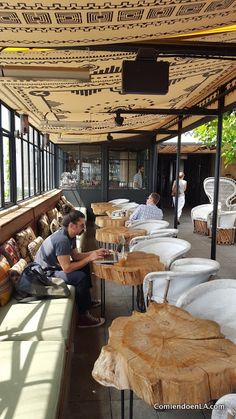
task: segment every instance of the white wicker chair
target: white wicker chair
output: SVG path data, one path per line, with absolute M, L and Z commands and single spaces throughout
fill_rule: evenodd
M 131 250 L 132 252 L 137 251 L 143 251 L 149 253 L 153 253 L 160 256 L 160 261 L 165 265 L 165 269 L 168 270 L 171 264 L 174 260 L 183 256 L 191 249 L 191 244 L 184 240 L 176 238 L 168 237 L 159 237 L 161 238 L 156 238 L 140 242 L 133 246 Z
M 220 326 L 223 334 L 234 343 L 236 343 L 236 283 L 236 279 L 217 279 L 197 286 L 187 291 L 179 297 L 176 306 L 183 308 L 197 318 L 213 320 L 217 322 Z
M 197 272 L 200 272 L 205 278 L 203 282 L 207 281 L 210 277 L 211 276 L 216 275 L 220 268 L 220 264 L 216 261 L 211 259 L 205 258 L 200 258 L 194 257 L 192 258 L 185 258 L 176 260 L 171 264 L 170 269 L 171 271 L 180 272 L 188 272 L 189 274 Z
M 234 419 L 236 416 L 236 394 L 228 394 L 223 396 L 216 402 L 215 407 L 212 412 L 212 414 L 211 418 L 214 419 Z M 224 406 L 223 410 L 222 406 Z
M 128 202 L 120 205 L 122 210 L 129 211 L 129 210 L 133 210 L 137 207 L 138 207 L 139 204 L 135 202 Z
M 217 243 L 220 244 L 233 244 L 235 240 L 235 226 L 236 214 L 236 210 L 231 210 L 233 211 L 219 211 L 217 215 Z M 212 214 L 208 214 L 207 225 L 210 231 L 211 230 L 212 218 Z
M 195 272 L 168 271 L 167 271 L 162 272 L 152 272 L 146 275 L 144 279 L 143 286 L 143 291 L 145 304 L 147 305 L 148 300 L 150 301 L 154 301 L 158 303 L 162 303 L 166 301 L 170 304 L 175 305 L 178 299 L 184 292 L 193 287 L 207 280 L 205 275 L 200 272 L 195 271 Z
M 211 204 L 203 204 L 192 208 L 191 213 L 191 217 L 193 225 L 194 231 L 196 233 L 207 235 L 209 234 L 208 221 L 208 219 L 213 210 L 213 205 Z
M 129 199 L 124 199 L 120 198 L 122 199 L 116 199 L 108 201 L 110 203 L 117 205 L 121 205 L 129 202 Z
M 169 222 L 162 220 L 156 220 L 148 219 L 146 220 L 135 220 L 130 222 L 128 226 L 132 229 L 145 229 L 147 232 L 147 234 L 151 234 L 161 229 L 168 228 L 169 224 Z
M 232 179 L 225 177 L 220 177 L 219 182 L 219 195 L 218 200 L 221 204 L 221 210 L 236 210 L 236 204 L 233 204 L 234 199 L 235 201 L 236 195 L 236 181 Z M 210 203 L 213 204 L 214 196 L 214 188 L 215 178 L 213 177 L 208 177 L 203 181 L 204 190 L 209 199 Z
M 177 237 L 178 231 L 178 229 L 160 229 L 158 230 L 154 231 L 156 232 L 145 236 L 139 236 L 132 238 L 129 244 L 130 248 L 130 249 L 136 244 L 142 241 L 162 237 Z

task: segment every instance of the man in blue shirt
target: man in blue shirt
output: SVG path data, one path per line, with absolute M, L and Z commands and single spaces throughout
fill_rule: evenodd
M 57 277 L 62 278 L 66 283 L 75 286 L 75 298 L 79 314 L 79 322 L 78 326 L 82 328 L 89 327 L 96 327 L 102 325 L 106 320 L 102 318 L 96 318 L 90 314 L 89 309 L 93 306 L 90 295 L 91 280 L 90 275 L 89 263 L 100 258 L 103 258 L 107 251 L 106 249 L 98 249 L 93 251 L 81 253 L 76 247 L 76 235 L 81 235 L 84 231 L 86 227 L 85 222 L 85 218 L 83 213 L 67 206 L 64 213 L 62 224 L 63 227 L 55 232 L 50 236 L 46 238 L 36 254 L 35 261 L 41 265 L 48 277 Z
M 160 199 L 160 195 L 157 193 L 151 193 L 147 199 L 146 201 L 146 205 L 144 204 L 139 205 L 134 211 L 129 218 L 129 221 L 140 220 L 151 219 L 155 220 L 159 220 L 163 219 L 163 213 L 161 209 L 157 207 L 157 205 Z

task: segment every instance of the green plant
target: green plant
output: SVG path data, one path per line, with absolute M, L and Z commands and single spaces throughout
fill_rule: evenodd
M 221 154 L 224 159 L 225 168 L 236 160 L 236 111 L 234 111 L 230 113 L 225 113 L 223 119 L 222 142 L 222 154 Z M 217 142 L 217 118 L 205 124 L 200 126 L 194 130 L 194 137 L 204 144 L 210 148 L 215 147 Z

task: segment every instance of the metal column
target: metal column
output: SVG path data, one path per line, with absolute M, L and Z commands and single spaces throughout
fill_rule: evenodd
M 176 173 L 175 177 L 176 183 L 176 188 L 175 207 L 174 224 L 174 228 L 177 228 L 178 222 L 178 216 L 177 218 L 178 210 L 178 201 L 179 183 L 179 175 L 180 161 L 181 143 L 182 122 L 182 116 L 180 116 L 178 122 L 178 139 L 177 146 L 176 165 Z
M 218 103 L 218 110 L 219 110 L 217 130 L 217 142 L 216 149 L 215 168 L 215 172 L 214 193 L 213 210 L 211 240 L 211 259 L 216 260 L 216 245 L 217 223 L 218 202 L 219 192 L 219 179 L 220 175 L 221 157 L 222 134 L 223 122 L 224 95 L 221 94 Z M 224 89 L 221 89 L 220 94 L 223 93 Z

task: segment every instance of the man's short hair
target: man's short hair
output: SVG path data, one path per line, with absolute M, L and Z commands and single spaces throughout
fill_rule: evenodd
M 157 204 L 160 200 L 160 195 L 157 193 L 151 193 L 150 196 L 155 204 L 157 205 Z

